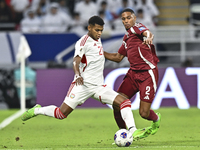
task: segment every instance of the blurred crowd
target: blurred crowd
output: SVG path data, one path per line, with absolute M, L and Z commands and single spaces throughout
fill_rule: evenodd
M 0 0 L 0 30 L 20 30 L 24 33 L 53 33 L 74 32 L 80 34 L 84 34 L 87 30 L 87 21 L 91 16 L 95 15 L 99 15 L 104 19 L 105 23 L 105 30 L 109 31 L 112 30 L 117 30 L 122 27 L 120 16 L 121 11 L 125 8 L 130 8 L 134 10 L 137 17 L 137 21 L 142 23 L 152 30 L 157 24 L 157 16 L 159 15 L 159 11 L 154 2 L 154 0 Z M 12 24 L 15 26 L 8 26 Z

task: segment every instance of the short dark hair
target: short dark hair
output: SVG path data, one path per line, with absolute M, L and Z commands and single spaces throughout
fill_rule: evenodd
M 101 4 L 102 5 L 107 5 L 107 2 L 106 1 L 102 1 Z
M 132 14 L 136 14 L 135 13 L 132 9 L 128 8 L 125 8 L 121 13 L 121 14 L 125 12 L 131 12 Z
M 103 26 L 104 24 L 104 22 L 102 18 L 98 16 L 94 16 L 90 18 L 88 22 L 89 25 L 93 25 L 97 24 Z
M 80 13 L 78 12 L 74 12 L 73 14 L 73 18 L 75 16 L 80 16 Z
M 141 8 L 137 10 L 137 13 L 143 13 L 143 8 L 142 10 Z

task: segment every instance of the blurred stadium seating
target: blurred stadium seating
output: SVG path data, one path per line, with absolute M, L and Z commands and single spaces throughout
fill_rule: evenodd
M 160 13 L 158 17 L 157 25 L 155 29 L 151 29 L 155 36 L 154 42 L 157 48 L 157 52 L 160 59 L 159 67 L 166 67 L 170 66 L 175 67 L 188 66 L 199 66 L 200 61 L 199 58 L 200 53 L 199 52 L 200 42 L 199 44 L 200 34 L 198 26 L 194 26 L 192 22 L 191 7 L 194 1 L 182 0 L 153 0 L 158 8 Z M 81 35 L 72 34 L 67 32 L 62 34 L 54 34 L 49 33 L 45 35 L 41 33 L 35 34 L 26 34 L 29 43 L 32 50 L 32 55 L 29 59 L 29 66 L 36 68 L 48 68 L 48 62 L 52 62 L 57 61 L 56 63 L 64 63 L 69 68 L 71 68 L 72 57 L 73 53 L 73 45 L 76 41 Z M 0 52 L 0 68 L 11 68 L 19 66 L 16 64 L 15 57 L 19 43 L 19 36 L 22 34 L 20 30 L 9 32 L 11 31 L 1 31 L 0 34 L 1 45 Z M 121 39 L 125 31 L 122 25 L 117 28 L 117 30 L 105 31 L 102 39 L 104 46 L 104 51 L 116 52 L 121 44 Z M 108 61 L 106 61 L 106 68 L 125 67 L 129 65 L 126 59 L 122 63 L 118 64 Z M 0 25 L 1 29 L 9 30 L 16 25 L 13 23 L 3 23 L 3 21 Z M 65 40 L 61 41 L 62 37 L 66 37 Z M 66 40 L 68 44 L 63 44 Z M 70 36 L 70 42 L 67 38 Z M 189 61 L 191 63 L 184 63 Z M 52 39 L 58 39 L 56 40 L 50 40 Z
M 176 68 L 183 67 L 199 67 L 200 61 L 200 25 L 193 21 L 199 19 L 198 8 L 192 7 L 197 5 L 198 0 L 154 0 L 155 3 L 160 12 L 156 19 L 156 27 L 151 30 L 154 35 L 154 41 L 160 61 L 158 65 L 159 68 L 176 67 Z M 83 35 L 66 31 L 65 33 L 26 33 L 25 35 L 32 51 L 32 55 L 27 60 L 28 65 L 32 68 L 36 69 L 57 68 L 72 68 L 72 61 L 75 42 Z M 17 64 L 15 56 L 16 56 L 18 49 L 20 36 L 24 33 L 20 32 L 19 24 L 17 25 L 13 21 L 9 22 L 0 22 L 0 39 L 1 43 L 0 50 L 0 69 L 11 70 L 19 68 L 19 64 Z M 116 52 L 122 43 L 122 38 L 125 31 L 120 19 L 117 28 L 109 30 L 105 30 L 102 36 L 102 42 L 104 47 L 104 51 L 112 52 Z M 106 61 L 105 66 L 106 69 L 123 67 L 130 67 L 126 58 L 121 63 L 117 63 L 109 61 Z M 0 104 L 3 99 L 0 89 Z
M 187 0 L 155 0 L 155 2 L 160 11 L 160 15 L 158 17 L 159 21 L 158 25 L 177 25 L 188 25 L 188 21 L 185 19 L 187 18 L 189 14 L 189 10 L 188 5 L 189 7 L 189 1 Z
M 160 59 L 159 67 L 166 67 L 170 66 L 175 67 L 181 67 L 183 62 L 187 61 L 187 59 L 192 59 L 193 63 L 193 66 L 199 66 L 200 61 L 199 58 L 200 55 L 199 50 L 199 41 L 200 37 L 195 37 L 195 32 L 199 29 L 192 26 L 160 26 L 151 31 L 155 34 L 154 42 L 157 47 L 157 52 Z M 73 52 L 74 48 L 73 45 L 79 37 L 78 35 L 65 33 L 63 34 L 24 34 L 26 36 L 32 51 L 32 54 L 29 58 L 29 65 L 34 67 L 35 69 L 40 68 L 46 68 L 49 61 L 56 61 L 59 63 L 66 63 L 67 68 L 71 68 Z M 17 66 L 15 56 L 16 55 L 19 43 L 19 38 L 21 34 L 18 30 L 18 32 L 0 32 L 1 47 L 0 54 L 0 68 L 12 68 Z M 122 40 L 124 29 L 120 32 L 103 35 L 102 41 L 104 46 L 104 50 L 111 52 L 116 52 L 120 46 Z M 110 61 L 106 61 L 106 68 L 125 67 L 129 65 L 125 58 L 122 63 L 118 64 Z

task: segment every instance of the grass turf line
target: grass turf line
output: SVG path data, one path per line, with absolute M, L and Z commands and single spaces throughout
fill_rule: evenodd
M 127 148 L 120 148 L 113 144 L 112 146 L 114 134 L 118 129 L 113 117 L 112 110 L 107 108 L 97 108 L 95 109 L 77 109 L 64 120 L 58 120 L 50 117 L 38 116 L 29 120 L 24 122 L 19 118 L 14 121 L 9 125 L 1 130 L 0 131 L 0 149 L 45 149 L 50 150 L 59 149 L 57 150 L 66 149 L 78 150 L 87 149 L 101 150 L 118 149 L 122 150 Z M 161 126 L 157 133 L 146 138 L 135 142 L 127 149 L 134 148 L 149 150 L 153 150 L 157 149 L 164 150 L 193 150 L 200 149 L 200 130 L 199 126 L 200 122 L 199 116 L 200 110 L 196 108 L 191 108 L 187 110 L 182 110 L 175 108 L 162 108 L 154 112 L 160 112 L 162 116 Z M 151 123 L 143 119 L 139 115 L 138 110 L 134 110 L 133 112 L 137 128 L 142 128 L 150 125 Z M 0 110 L 0 120 L 2 120 L 16 112 L 16 110 Z

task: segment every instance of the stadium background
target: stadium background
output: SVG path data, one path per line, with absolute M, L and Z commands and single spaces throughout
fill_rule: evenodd
M 118 129 L 114 119 L 112 111 L 109 107 L 94 100 L 90 99 L 76 109 L 68 118 L 61 121 L 54 118 L 40 115 L 28 121 L 24 122 L 19 118 L 24 111 L 20 109 L 20 65 L 17 63 L 16 58 L 21 35 L 25 35 L 32 51 L 32 55 L 26 60 L 26 66 L 25 70 L 26 78 L 26 106 L 31 107 L 37 102 L 43 105 L 55 104 L 59 106 L 66 94 L 73 77 L 72 60 L 75 41 L 83 35 L 71 32 L 53 33 L 24 33 L 20 30 L 19 25 L 12 22 L 4 22 L 1 20 L 6 18 L 1 16 L 8 14 L 2 12 L 2 1 L 7 3 L 14 1 L 22 2 L 27 1 L 33 2 L 38 0 L 0 0 L 0 136 L 0 150 L 11 149 L 40 149 L 53 150 L 74 149 L 78 150 L 89 149 L 94 149 L 109 150 L 119 148 L 115 145 L 112 145 L 113 141 L 113 135 Z M 155 34 L 154 42 L 160 61 L 158 65 L 160 78 L 159 79 L 157 93 L 151 107 L 162 114 L 162 119 L 160 129 L 156 134 L 135 142 L 128 148 L 136 148 L 148 150 L 162 149 L 169 150 L 199 150 L 200 144 L 199 116 L 200 100 L 200 53 L 199 10 L 199 0 L 146 0 L 149 1 L 154 1 L 159 11 L 159 15 L 156 18 L 156 27 L 150 30 Z M 117 63 L 106 61 L 104 74 L 105 78 L 105 82 L 115 90 L 117 89 L 129 66 L 125 58 L 122 63 Z M 104 30 L 102 37 L 103 46 L 105 51 L 116 52 L 121 44 L 125 30 L 120 21 L 117 30 Z M 137 128 L 141 128 L 150 126 L 150 122 L 140 117 L 138 109 L 139 105 L 139 97 L 138 94 L 131 99 L 134 118 L 136 123 Z M 64 1 L 69 5 L 82 0 L 41 0 L 58 2 Z M 143 1 L 141 0 L 127 0 L 130 1 Z M 119 1 L 117 0 L 105 0 L 108 1 Z M 120 148 L 122 150 L 126 148 Z
M 19 107 L 19 90 L 20 92 L 19 83 L 19 65 L 16 60 L 16 56 L 18 49 L 20 36 L 24 34 L 31 48 L 32 54 L 27 60 L 27 81 L 26 83 L 27 89 L 32 94 L 29 98 L 27 92 L 27 102 L 28 108 L 38 102 L 39 102 L 45 105 L 52 103 L 60 105 L 66 93 L 73 76 L 72 65 L 72 59 L 75 42 L 82 36 L 75 33 L 23 33 L 18 30 L 14 30 L 3 31 L 6 27 L 0 32 L 0 39 L 1 43 L 0 50 L 0 71 L 1 75 L 0 105 L 0 109 L 17 108 Z M 199 80 L 200 70 L 199 66 L 200 62 L 199 58 L 200 54 L 199 50 L 200 44 L 199 42 L 200 36 L 196 36 L 198 32 L 198 26 L 193 24 L 193 16 L 191 8 L 191 1 L 185 0 L 154 0 L 155 3 L 160 12 L 157 18 L 157 26 L 151 30 L 155 36 L 154 42 L 157 48 L 157 53 L 160 59 L 160 61 L 158 65 L 160 74 L 157 97 L 155 98 L 153 108 L 157 110 L 160 106 L 177 107 L 183 109 L 191 107 L 196 107 L 200 108 L 200 97 L 198 93 L 200 93 L 200 82 Z M 102 36 L 102 40 L 105 51 L 114 52 L 118 50 L 125 31 L 122 26 L 120 30 L 110 31 L 105 31 Z M 105 79 L 110 72 L 118 70 L 117 68 L 127 69 L 129 66 L 126 59 L 118 64 L 110 61 L 106 61 L 105 66 Z M 116 91 L 116 89 L 124 75 L 124 72 L 119 72 L 119 75 L 113 83 L 109 83 Z M 89 100 L 83 107 L 106 107 L 92 100 Z M 134 109 L 138 109 L 138 104 L 133 102 L 137 100 L 137 96 L 132 99 Z

